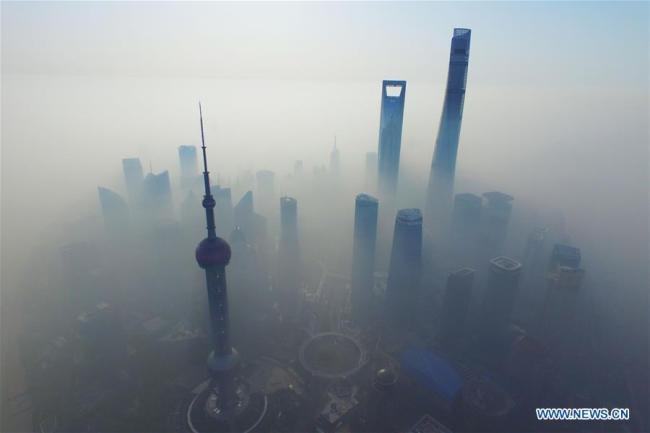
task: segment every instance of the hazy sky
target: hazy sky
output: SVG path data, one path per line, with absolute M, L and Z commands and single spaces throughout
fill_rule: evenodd
M 453 27 L 470 27 L 474 33 L 472 44 L 472 64 L 481 65 L 481 74 L 472 74 L 473 84 L 529 84 L 621 86 L 648 86 L 648 2 L 607 2 L 355 3 L 270 3 L 48 2 L 2 2 L 2 72 L 48 74 L 121 74 L 275 78 L 378 79 L 393 75 L 406 80 L 432 80 L 448 55 L 448 39 Z
M 137 156 L 156 170 L 177 169 L 176 146 L 198 143 L 196 101 L 204 100 L 212 170 L 233 177 L 240 168 L 269 168 L 288 173 L 295 159 L 304 159 L 306 169 L 326 162 L 334 134 L 338 134 L 343 163 L 361 163 L 364 152 L 376 149 L 381 79 L 407 79 L 406 102 L 401 176 L 422 176 L 421 187 L 426 184 L 444 93 L 451 34 L 455 26 L 472 28 L 468 89 L 458 161 L 458 176 L 491 188 L 513 193 L 520 200 L 533 199 L 564 210 L 573 229 L 589 232 L 582 237 L 586 249 L 606 245 L 611 255 L 622 254 L 636 273 L 647 272 L 648 179 L 648 2 L 320 3 L 204 3 L 2 2 L 2 192 L 3 240 L 34 240 L 38 217 L 55 224 L 57 216 L 87 197 L 95 213 L 97 183 L 121 190 L 120 158 Z

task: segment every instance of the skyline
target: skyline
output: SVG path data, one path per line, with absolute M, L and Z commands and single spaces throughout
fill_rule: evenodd
M 639 196 L 646 197 L 648 180 L 648 82 L 647 35 L 647 3 L 512 4 L 408 4 L 403 8 L 390 4 L 306 4 L 278 5 L 279 24 L 298 21 L 300 14 L 310 17 L 308 34 L 320 35 L 308 57 L 279 56 L 294 65 L 301 80 L 247 80 L 187 79 L 180 76 L 79 76 L 15 74 L 20 58 L 47 58 L 92 59 L 99 55 L 119 66 L 130 66 L 129 57 L 111 56 L 121 51 L 83 50 L 84 44 L 125 40 L 114 37 L 122 30 L 130 45 L 121 47 L 126 54 L 143 47 L 143 57 L 163 50 L 167 39 L 153 37 L 164 31 L 155 23 L 176 18 L 208 33 L 204 36 L 183 26 L 165 35 L 182 37 L 178 45 L 201 60 L 215 52 L 207 49 L 217 35 L 205 24 L 221 7 L 240 18 L 255 5 L 191 4 L 187 9 L 176 4 L 60 4 L 6 3 L 2 3 L 2 130 L 3 223 L 8 243 L 29 250 L 39 239 L 21 225 L 41 226 L 33 219 L 42 205 L 49 209 L 45 227 L 67 217 L 66 209 L 94 200 L 94 182 L 113 183 L 118 168 L 105 163 L 125 157 L 140 157 L 147 171 L 170 168 L 176 177 L 176 146 L 199 143 L 190 111 L 178 109 L 202 100 L 211 107 L 206 127 L 216 146 L 209 158 L 216 176 L 232 181 L 238 171 L 255 167 L 290 173 L 295 159 L 303 159 L 307 172 L 329 156 L 332 135 L 337 135 L 343 168 L 360 164 L 368 151 L 376 151 L 380 98 L 376 89 L 383 78 L 406 79 L 410 90 L 405 109 L 400 169 L 402 186 L 420 185 L 413 194 L 423 196 L 421 177 L 428 176 L 444 95 L 450 35 L 454 26 L 471 27 L 474 34 L 463 127 L 458 154 L 457 191 L 473 190 L 480 183 L 507 190 L 522 198 L 563 208 L 568 220 L 584 231 L 579 238 L 610 245 L 610 254 L 630 256 L 619 272 L 639 274 L 647 256 L 647 241 L 637 233 L 644 230 L 649 208 Z M 321 53 L 323 44 L 347 53 L 363 47 L 359 61 L 372 73 L 359 82 L 350 69 L 342 69 L 343 81 L 310 81 L 309 70 L 302 68 Z M 375 23 L 386 23 L 392 10 L 406 42 L 397 62 L 373 63 L 386 56 L 375 46 L 396 35 Z M 356 29 L 355 44 L 341 44 L 342 31 L 333 40 L 316 11 L 332 15 L 344 30 Z M 38 203 L 21 194 L 23 189 L 6 186 L 20 184 L 28 191 L 46 183 L 65 194 L 57 197 L 45 195 Z M 220 31 L 232 36 L 247 32 L 233 21 Z M 591 197 L 596 190 L 608 198 L 609 205 L 574 197 Z M 157 11 L 155 16 L 132 27 L 145 10 Z M 24 177 L 22 166 L 29 160 L 33 173 Z M 250 45 L 243 53 L 258 52 L 259 45 Z M 256 30 L 250 36 L 256 43 L 263 39 Z M 189 71 L 199 70 L 196 63 L 188 62 Z M 588 229 L 576 222 L 589 218 Z M 270 18 L 262 29 L 276 26 Z M 625 143 L 625 153 L 612 143 Z M 612 163 L 622 168 L 611 175 Z M 255 57 L 264 65 L 266 54 Z M 420 205 L 409 199 L 403 206 Z M 201 15 L 200 7 L 213 13 Z M 81 19 L 89 12 L 94 19 Z M 553 177 L 546 176 L 551 165 Z
M 641 2 L 397 3 L 35 3 L 3 2 L 1 6 L 2 58 L 2 348 L 3 408 L 33 402 L 5 425 L 33 424 L 42 430 L 164 431 L 267 431 L 340 431 L 407 431 L 407 426 L 439 422 L 457 432 L 488 431 L 551 431 L 534 418 L 534 407 L 629 407 L 633 417 L 616 431 L 642 430 L 647 424 L 647 390 L 638 388 L 647 374 L 650 238 L 650 69 L 650 4 Z M 485 408 L 473 399 L 475 393 L 502 403 L 500 416 L 473 417 Z M 104 361 L 103 350 L 115 352 L 110 369 Z M 84 399 L 99 389 L 102 398 Z M 440 384 L 456 382 L 440 394 Z M 97 410 L 75 410 L 78 403 Z

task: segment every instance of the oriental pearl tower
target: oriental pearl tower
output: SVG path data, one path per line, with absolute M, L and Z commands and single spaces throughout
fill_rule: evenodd
M 237 433 L 252 432 L 257 428 L 267 412 L 267 396 L 260 392 L 251 392 L 247 383 L 238 375 L 239 355 L 230 342 L 228 299 L 227 294 L 226 269 L 231 257 L 231 248 L 227 242 L 216 235 L 214 213 L 215 201 L 211 193 L 204 135 L 201 104 L 199 104 L 203 162 L 204 168 L 203 176 L 205 192 L 202 205 L 205 210 L 207 226 L 207 237 L 198 244 L 195 255 L 198 265 L 205 270 L 208 296 L 212 350 L 207 361 L 209 379 L 198 387 L 194 397 L 187 408 L 186 419 L 188 430 L 194 433 L 221 432 Z

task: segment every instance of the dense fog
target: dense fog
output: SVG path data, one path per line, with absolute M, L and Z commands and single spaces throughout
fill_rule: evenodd
M 463 5 L 456 10 L 446 4 L 367 5 L 97 4 L 4 4 L 2 8 L 2 431 L 30 431 L 33 413 L 16 408 L 15 398 L 33 384 L 26 375 L 30 342 L 39 347 L 67 332 L 79 315 L 102 300 L 123 312 L 186 320 L 204 331 L 208 313 L 203 272 L 195 263 L 194 248 L 205 235 L 201 179 L 181 185 L 178 146 L 197 146 L 198 176 L 202 170 L 198 101 L 202 103 L 211 185 L 230 189 L 232 207 L 249 191 L 253 191 L 254 210 L 266 220 L 263 241 L 246 232 L 248 251 L 235 248 L 228 271 L 233 340 L 244 356 L 259 356 L 247 333 L 281 332 L 281 328 L 264 328 L 246 315 L 262 317 L 266 301 L 250 288 L 282 286 L 280 196 L 296 197 L 302 286 L 317 287 L 323 271 L 349 279 L 352 261 L 355 196 L 363 192 L 379 197 L 379 212 L 375 272 L 388 273 L 396 211 L 405 208 L 423 208 L 445 92 L 450 37 L 454 26 L 472 27 L 472 42 L 454 193 L 500 191 L 515 197 L 504 243 L 479 261 L 462 264 L 454 254 L 454 242 L 424 215 L 423 292 L 432 317 L 438 314 L 447 273 L 461 265 L 477 268 L 474 295 L 480 301 L 489 259 L 502 254 L 523 263 L 526 282 L 526 239 L 535 228 L 547 228 L 546 250 L 556 241 L 580 248 L 585 276 L 579 296 L 586 328 L 597 330 L 599 351 L 613 371 L 648 372 L 649 159 L 648 6 L 641 4 L 603 5 L 603 12 L 592 5 Z M 377 152 L 382 79 L 407 80 L 398 187 L 395 199 L 383 199 L 366 164 L 366 152 Z M 166 211 L 136 210 L 121 169 L 123 158 L 139 158 L 145 175 L 169 170 L 172 207 Z M 112 232 L 100 205 L 97 187 L 111 188 L 129 203 L 128 221 Z M 217 204 L 217 234 L 232 242 L 231 231 L 243 221 L 222 221 Z M 273 191 L 265 192 L 254 177 L 260 169 L 274 172 Z M 524 327 L 535 320 L 517 306 L 512 320 Z M 69 246 L 82 246 L 69 265 L 64 252 Z M 339 152 L 340 168 L 330 159 L 335 148 Z M 647 415 L 631 431 L 647 427 Z M 535 285 L 520 282 L 520 294 Z M 606 20 L 606 10 L 611 8 L 614 19 Z

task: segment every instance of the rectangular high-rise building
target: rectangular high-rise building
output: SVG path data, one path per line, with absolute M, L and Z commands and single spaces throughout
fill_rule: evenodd
M 126 158 L 121 161 L 128 195 L 132 205 L 140 202 L 141 198 L 143 179 L 143 171 L 141 163 L 138 158 Z
M 295 317 L 298 301 L 298 290 L 300 285 L 302 268 L 301 263 L 297 219 L 297 201 L 294 197 L 280 197 L 280 208 L 281 230 L 279 246 L 278 288 L 283 313 L 291 317 Z
M 477 195 L 469 193 L 463 193 L 461 194 L 456 194 L 454 198 L 454 202 L 452 214 L 452 226 L 455 232 L 464 237 L 468 237 L 477 233 L 480 226 L 482 203 L 482 198 Z
M 171 193 L 170 177 L 168 170 L 158 174 L 150 173 L 145 177 L 143 184 L 143 203 L 147 211 L 152 213 L 155 218 L 165 219 L 173 216 L 173 207 Z
M 506 237 L 512 210 L 514 198 L 507 194 L 496 191 L 483 193 L 483 197 L 486 199 L 482 211 L 482 239 L 485 244 L 497 247 L 503 243 Z
M 185 145 L 180 145 L 178 150 L 180 165 L 180 177 L 181 187 L 186 188 L 191 186 L 197 179 L 199 175 L 198 168 L 197 151 L 195 146 Z
M 378 199 L 366 194 L 358 194 L 355 200 L 355 208 L 353 250 L 351 277 L 351 300 L 353 317 L 360 323 L 365 323 L 374 309 L 373 295 L 375 254 L 377 231 L 378 209 Z
M 585 273 L 584 269 L 569 266 L 559 265 L 547 277 L 548 286 L 539 325 L 542 336 L 547 343 L 555 349 L 569 341 L 574 327 L 574 321 L 578 308 L 580 292 Z
M 404 106 L 405 102 L 406 81 L 394 81 L 384 80 L 382 84 L 382 93 L 379 138 L 378 153 L 378 179 L 379 191 L 384 194 L 394 194 L 397 188 L 403 121 Z
M 215 201 L 215 206 L 214 210 L 215 214 L 215 223 L 217 235 L 222 237 L 225 239 L 229 237 L 231 232 L 233 229 L 233 210 L 231 193 L 231 189 L 213 185 L 212 190 Z
M 480 333 L 486 342 L 492 342 L 502 339 L 506 333 L 514 306 L 518 290 L 518 285 L 522 267 L 520 263 L 510 257 L 500 256 L 491 260 L 489 265 L 487 285 L 484 295 L 482 307 L 482 317 Z
M 471 300 L 472 288 L 474 280 L 475 271 L 470 268 L 461 268 L 450 273 L 448 277 L 442 307 L 440 318 L 440 331 L 439 333 L 441 342 L 447 346 L 457 346 L 465 332 L 466 320 Z
M 297 200 L 294 198 L 285 196 L 280 198 L 281 233 L 279 248 L 280 248 L 280 254 L 293 260 L 297 260 L 299 256 L 299 246 L 297 222 Z
M 427 213 L 437 220 L 444 220 L 450 210 L 452 197 L 459 138 L 461 128 L 469 57 L 471 29 L 455 28 L 452 38 L 446 93 L 434 152 L 427 195 Z
M 580 249 L 569 245 L 559 243 L 554 245 L 549 262 L 549 270 L 554 271 L 557 267 L 562 266 L 577 268 L 579 267 L 581 260 L 581 253 Z
M 248 242 L 259 248 L 266 243 L 267 233 L 267 225 L 266 218 L 255 212 L 254 207 L 253 191 L 247 191 L 233 208 L 234 222 L 235 226 L 239 226 L 246 236 Z
M 418 209 L 400 209 L 397 214 L 395 224 L 386 291 L 386 312 L 388 316 L 404 324 L 412 323 L 417 307 L 417 299 L 419 295 L 422 260 L 422 212 Z
M 98 194 L 105 226 L 108 232 L 112 235 L 124 234 L 129 224 L 129 208 L 125 200 L 117 193 L 109 189 L 101 187 L 98 187 Z

